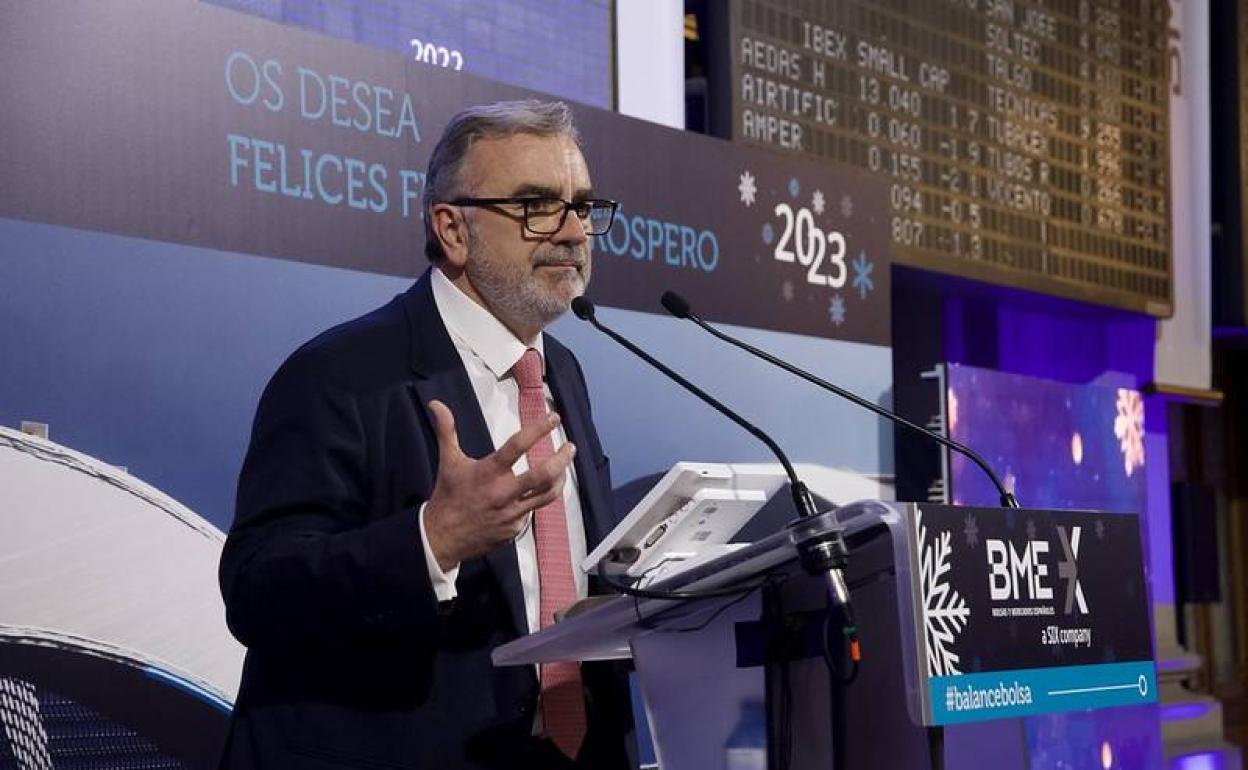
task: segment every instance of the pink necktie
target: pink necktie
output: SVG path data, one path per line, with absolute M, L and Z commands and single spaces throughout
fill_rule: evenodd
M 554 612 L 570 605 L 577 599 L 571 561 L 567 516 L 563 498 L 559 497 L 535 512 L 533 522 L 540 585 L 539 598 L 540 629 L 554 623 Z M 555 662 L 540 665 L 540 702 L 545 733 L 567 757 L 575 758 L 583 741 L 586 730 L 585 706 L 579 664 L 575 662 Z M 541 353 L 529 347 L 511 370 L 519 388 L 519 413 L 522 427 L 547 419 L 548 408 L 543 385 Z M 554 452 L 552 436 L 546 435 L 527 451 L 528 466 L 532 468 L 550 458 Z

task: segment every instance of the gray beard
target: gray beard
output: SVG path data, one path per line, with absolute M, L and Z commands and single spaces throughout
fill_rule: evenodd
M 570 298 L 567 302 L 540 289 L 536 279 L 531 272 L 519 269 L 513 274 L 504 267 L 500 269 L 498 261 L 489 259 L 489 252 L 474 238 L 469 244 L 470 256 L 465 267 L 465 272 L 473 286 L 495 316 L 511 329 L 543 329 L 566 312 L 570 306 Z M 576 295 L 583 293 L 587 283 L 585 273 L 588 267 L 588 258 L 585 267 L 576 280 L 580 285 Z M 535 257 L 536 264 L 542 264 L 544 257 L 540 254 Z

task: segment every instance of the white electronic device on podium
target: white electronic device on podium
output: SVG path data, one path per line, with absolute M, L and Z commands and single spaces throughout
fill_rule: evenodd
M 614 574 L 636 579 L 640 587 L 671 576 L 734 549 L 728 542 L 788 480 L 780 466 L 679 462 L 674 465 L 585 559 L 581 568 L 587 573 L 596 575 L 600 566 Z

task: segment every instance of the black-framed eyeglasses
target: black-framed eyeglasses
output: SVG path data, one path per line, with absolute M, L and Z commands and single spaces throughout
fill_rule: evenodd
M 495 207 L 511 205 L 521 206 L 524 225 L 529 232 L 536 235 L 551 235 L 560 231 L 570 210 L 575 214 L 588 236 L 605 235 L 612 226 L 619 203 L 613 200 L 601 199 L 588 199 L 577 201 L 569 201 L 555 197 L 522 196 L 524 197 L 460 198 L 448 202 L 454 206 Z

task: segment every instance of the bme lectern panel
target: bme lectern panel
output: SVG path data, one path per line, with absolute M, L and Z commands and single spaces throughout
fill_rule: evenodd
M 940 731 L 944 725 L 1061 711 L 1156 702 L 1157 692 L 1137 516 L 1097 512 L 1016 510 L 863 501 L 842 507 L 650 587 L 691 593 L 740 586 L 736 595 L 679 600 L 618 597 L 494 651 L 498 666 L 554 660 L 633 658 L 660 762 L 664 768 L 860 768 L 940 766 Z M 804 573 L 796 555 L 801 539 L 840 530 L 852 548 L 848 572 L 863 657 L 856 671 L 849 665 L 841 623 L 831 621 L 823 579 Z

